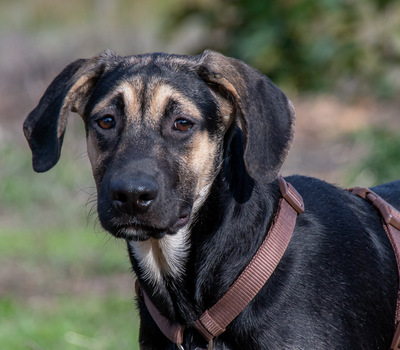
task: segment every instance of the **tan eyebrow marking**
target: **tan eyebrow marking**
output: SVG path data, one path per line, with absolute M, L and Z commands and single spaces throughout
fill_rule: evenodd
M 144 86 L 142 79 L 138 78 L 133 81 L 123 81 L 118 85 L 97 104 L 93 110 L 94 114 L 99 113 L 108 106 L 112 104 L 113 99 L 120 94 L 123 98 L 125 109 L 125 114 L 127 119 L 132 122 L 140 122 L 142 118 L 142 106 L 145 104 L 146 109 L 144 117 L 144 121 L 154 126 L 158 124 L 165 113 L 168 103 L 172 100 L 178 103 L 183 113 L 186 113 L 196 118 L 200 119 L 202 115 L 195 103 L 190 100 L 181 92 L 175 89 L 170 85 L 157 81 L 148 82 L 146 96 L 143 96 Z
M 137 116 L 140 110 L 140 92 L 143 86 L 141 79 L 136 79 L 133 83 L 125 81 L 118 85 L 97 104 L 93 110 L 93 113 L 97 113 L 111 104 L 113 99 L 118 95 L 122 95 L 124 101 L 125 109 L 125 113 L 130 117 Z
M 201 113 L 197 106 L 191 101 L 182 93 L 175 89 L 171 86 L 167 84 L 161 84 L 157 85 L 149 95 L 152 96 L 147 113 L 146 119 L 151 121 L 153 123 L 158 123 L 164 114 L 168 104 L 172 100 L 176 101 L 182 109 L 182 112 L 186 112 L 194 117 L 201 118 Z

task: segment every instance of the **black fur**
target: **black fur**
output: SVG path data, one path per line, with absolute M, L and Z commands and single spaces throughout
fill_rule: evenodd
M 283 258 L 271 278 L 252 302 L 214 343 L 216 349 L 388 349 L 394 332 L 394 317 L 398 286 L 397 267 L 393 252 L 382 226 L 380 216 L 372 206 L 354 195 L 318 180 L 299 176 L 286 178 L 304 196 L 306 211 L 299 216 L 293 237 Z M 276 184 L 260 188 L 257 184 L 253 187 L 251 198 L 244 204 L 238 204 L 228 186 L 221 183 L 215 189 L 203 208 L 199 222 L 192 230 L 193 244 L 192 258 L 188 267 L 188 278 L 181 282 L 169 281 L 169 294 L 175 309 L 166 313 L 183 324 L 192 324 L 204 310 L 210 308 L 224 293 L 247 264 L 261 243 L 276 206 L 278 191 Z M 147 336 L 147 332 L 155 333 L 157 329 L 144 306 L 140 305 L 142 324 L 141 342 L 146 345 L 145 349 L 167 349 L 163 334 Z M 393 194 L 400 192 L 400 181 L 372 189 L 400 208 L 399 197 Z M 186 333 L 185 350 L 205 347 L 204 341 L 190 328 Z M 167 297 L 162 295 L 153 301 L 162 306 Z
M 183 168 L 179 156 L 191 147 L 191 134 L 173 134 L 167 126 L 180 109 L 179 101 L 169 101 L 159 129 L 129 128 L 126 123 L 124 99 L 118 95 L 99 115 L 93 113 L 96 103 L 125 79 L 141 76 L 146 87 L 154 77 L 161 78 L 180 92 L 201 111 L 202 118 L 191 133 L 204 132 L 219 146 L 216 159 L 209 159 L 217 172 L 208 196 L 190 226 L 190 251 L 185 266 L 185 273 L 177 278 L 165 275 L 157 288 L 145 277 L 132 249 L 128 243 L 131 262 L 142 286 L 165 316 L 187 326 L 183 347 L 187 350 L 207 347 L 205 342 L 193 327 L 193 323 L 224 294 L 248 263 L 264 239 L 276 210 L 280 194 L 275 178 L 286 156 L 293 134 L 294 115 L 284 94 L 265 77 L 243 63 L 211 52 L 196 57 L 155 54 L 122 58 L 108 52 L 90 60 L 78 60 L 66 68 L 51 84 L 37 107 L 28 117 L 24 125 L 26 135 L 32 148 L 34 169 L 38 171 L 46 171 L 56 164 L 59 158 L 68 110 L 79 111 L 84 119 L 88 134 L 97 134 L 99 152 L 106 155 L 94 171 L 99 191 L 99 216 L 104 227 L 115 235 L 128 239 L 119 229 L 119 225 L 130 223 L 144 227 L 136 239 L 160 238 L 177 233 L 176 218 L 192 208 L 194 200 L 190 185 L 195 179 L 193 174 Z M 388 349 L 392 338 L 398 283 L 396 259 L 378 213 L 370 204 L 347 191 L 313 178 L 295 176 L 286 178 L 304 198 L 306 211 L 298 217 L 292 240 L 276 270 L 257 296 L 214 342 L 214 349 L 280 349 Z M 138 181 L 157 188 L 158 195 L 148 210 L 132 213 L 119 207 L 111 194 L 117 186 L 138 187 Z M 160 331 L 143 303 L 139 302 L 141 323 L 139 341 L 143 350 L 176 349 Z M 400 208 L 400 181 L 372 188 L 395 207 Z M 101 131 L 96 124 L 99 118 L 111 113 L 119 126 L 109 132 Z M 229 101 L 235 114 L 231 122 L 223 121 L 219 100 Z M 144 99 L 141 108 L 142 116 L 148 107 Z

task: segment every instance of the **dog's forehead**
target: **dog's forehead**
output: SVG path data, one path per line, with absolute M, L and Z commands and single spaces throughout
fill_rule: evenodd
M 204 113 L 204 108 L 207 103 L 213 103 L 212 95 L 206 85 L 189 66 L 181 62 L 157 60 L 143 59 L 139 61 L 127 58 L 124 62 L 99 81 L 90 103 L 91 114 L 101 113 L 101 111 L 115 104 L 117 100 L 122 101 L 127 118 L 138 120 L 146 117 L 146 120 L 152 119 L 155 123 L 160 119 L 171 101 L 178 106 L 181 113 L 187 113 L 196 118 L 201 118 Z

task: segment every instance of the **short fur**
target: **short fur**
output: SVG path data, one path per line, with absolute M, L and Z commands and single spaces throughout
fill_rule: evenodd
M 222 296 L 248 263 L 264 239 L 276 209 L 280 193 L 275 179 L 288 152 L 293 137 L 294 108 L 284 94 L 264 76 L 242 62 L 207 50 L 198 57 L 158 54 L 122 57 L 108 51 L 91 59 L 78 60 L 67 66 L 51 84 L 38 105 L 25 120 L 24 131 L 32 150 L 34 170 L 41 172 L 48 170 L 56 164 L 59 158 L 69 111 L 79 112 L 85 122 L 89 155 L 98 191 L 98 214 L 103 227 L 114 235 L 126 240 L 132 265 L 143 288 L 166 317 L 186 325 L 184 349 L 204 348 L 206 344 L 192 326 L 195 320 Z M 256 297 L 214 342 L 214 349 L 388 349 L 392 338 L 398 281 L 395 257 L 376 210 L 367 202 L 344 190 L 313 178 L 294 176 L 287 179 L 304 198 L 306 211 L 298 217 L 292 240 L 275 272 Z M 139 340 L 141 349 L 174 349 L 155 324 L 144 305 L 139 303 L 141 323 Z M 372 189 L 396 207 L 400 207 L 400 181 Z

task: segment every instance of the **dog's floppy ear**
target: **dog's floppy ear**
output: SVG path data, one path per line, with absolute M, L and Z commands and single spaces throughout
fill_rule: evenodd
M 222 90 L 233 102 L 236 112 L 236 121 L 243 133 L 245 142 L 244 159 L 248 173 L 255 179 L 262 182 L 272 182 L 276 177 L 287 155 L 292 142 L 294 131 L 295 115 L 293 105 L 279 88 L 274 85 L 267 77 L 243 62 L 212 51 L 205 51 L 199 58 L 198 74 L 206 81 L 213 90 Z
M 82 115 L 86 103 L 94 86 L 99 78 L 116 60 L 117 56 L 109 51 L 104 53 L 91 59 L 79 59 L 68 65 L 53 81 L 49 86 L 42 97 L 37 107 L 29 114 L 24 123 L 23 130 L 32 151 L 32 161 L 34 170 L 38 172 L 44 172 L 50 169 L 57 163 L 59 159 L 69 111 L 77 112 Z

